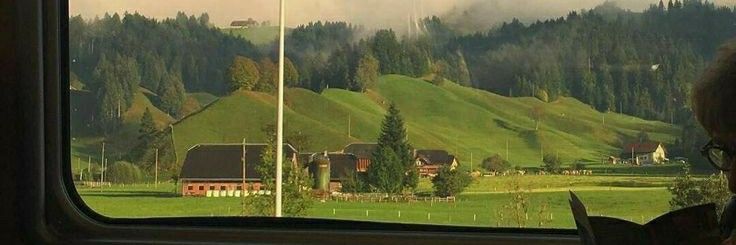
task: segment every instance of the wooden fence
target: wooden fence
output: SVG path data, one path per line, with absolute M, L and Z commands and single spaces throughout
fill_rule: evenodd
M 420 197 L 413 195 L 391 195 L 370 193 L 368 194 L 351 194 L 331 195 L 330 199 L 334 201 L 343 201 L 366 202 L 432 202 L 444 202 L 453 203 L 457 200 L 454 196 L 448 197 L 428 197 L 426 196 Z

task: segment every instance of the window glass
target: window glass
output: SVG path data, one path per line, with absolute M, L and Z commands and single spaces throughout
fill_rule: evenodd
M 718 47 L 736 34 L 735 13 L 732 7 L 706 1 L 624 1 L 464 0 L 354 1 L 320 0 L 286 1 L 284 59 L 279 58 L 279 1 L 241 0 L 150 2 L 115 0 L 70 0 L 69 39 L 71 146 L 73 181 L 85 203 L 102 215 L 118 218 L 201 216 L 275 216 L 277 158 L 282 160 L 282 216 L 484 227 L 574 228 L 568 201 L 570 189 L 582 199 L 591 214 L 615 217 L 643 223 L 671 209 L 708 202 L 722 203 L 729 194 L 724 181 L 698 153 L 708 138 L 693 116 L 689 101 L 692 84 L 712 61 Z M 278 128 L 280 66 L 284 65 L 283 131 Z M 277 154 L 279 131 L 284 138 L 281 155 Z M 708 182 L 713 189 L 703 190 L 692 183 Z M 699 199 L 680 195 L 700 191 Z

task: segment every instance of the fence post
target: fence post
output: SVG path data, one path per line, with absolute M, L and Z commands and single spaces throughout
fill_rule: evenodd
M 398 214 L 398 218 L 401 218 L 401 212 L 399 209 Z
M 473 217 L 473 221 L 476 222 L 476 214 L 474 214 Z
M 430 220 L 431 220 L 431 213 L 428 213 L 427 215 L 427 219 Z

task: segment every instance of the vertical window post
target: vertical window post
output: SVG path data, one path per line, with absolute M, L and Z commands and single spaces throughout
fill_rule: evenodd
M 278 100 L 277 123 L 277 132 L 276 147 L 277 151 L 276 162 L 276 189 L 275 217 L 282 217 L 282 172 L 283 150 L 283 119 L 284 85 L 284 43 L 285 35 L 284 37 L 285 21 L 285 0 L 280 0 L 279 27 L 279 56 L 278 79 Z

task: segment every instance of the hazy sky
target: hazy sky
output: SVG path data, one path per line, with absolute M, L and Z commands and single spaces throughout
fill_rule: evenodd
M 455 8 L 463 9 L 479 2 L 490 7 L 488 15 L 494 15 L 493 20 L 506 19 L 516 16 L 535 16 L 545 18 L 564 15 L 571 10 L 590 9 L 606 0 L 458 0 L 454 1 L 444 0 L 287 0 L 287 26 L 294 26 L 318 20 L 339 20 L 363 25 L 369 28 L 390 27 L 399 29 L 406 26 L 410 16 L 441 15 Z M 232 20 L 252 18 L 260 21 L 269 20 L 276 25 L 278 13 L 278 0 L 70 0 L 70 14 L 75 15 L 80 14 L 86 18 L 92 18 L 108 13 L 138 12 L 146 16 L 161 19 L 175 16 L 178 10 L 185 12 L 189 15 L 198 15 L 204 12 L 209 14 L 211 22 L 220 27 L 229 25 Z M 660 0 L 612 0 L 622 7 L 636 11 L 640 11 L 651 4 Z M 716 4 L 732 5 L 736 4 L 736 0 L 714 0 Z

